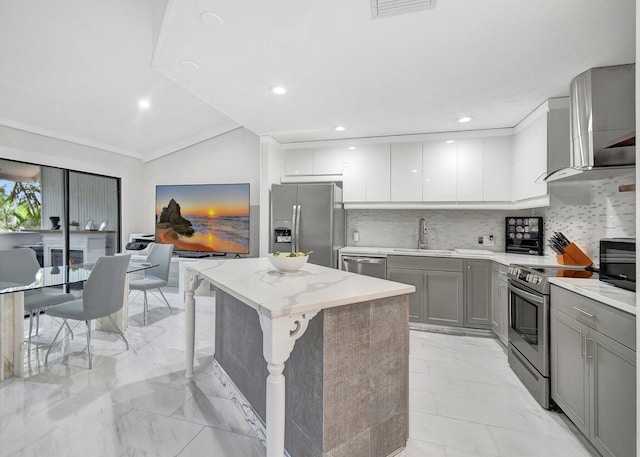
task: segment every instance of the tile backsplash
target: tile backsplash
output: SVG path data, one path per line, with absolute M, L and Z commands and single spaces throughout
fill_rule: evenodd
M 419 219 L 423 217 L 427 220 L 428 235 L 427 240 L 429 249 L 479 248 L 497 251 L 504 251 L 504 218 L 510 213 L 505 211 L 445 210 L 348 210 L 347 215 L 347 231 L 348 245 L 358 246 L 416 248 L 418 244 Z M 478 236 L 494 235 L 496 246 L 489 248 L 477 244 Z M 353 242 L 353 231 L 359 232 L 359 242 Z
M 635 174 L 630 174 L 614 178 L 589 181 L 558 182 L 550 184 L 551 207 L 535 209 L 535 214 L 544 217 L 545 225 L 545 235 L 553 234 L 553 231 L 560 231 L 576 244 L 597 264 L 599 252 L 599 242 L 600 238 L 629 237 L 636 237 L 635 217 L 636 213 L 635 209 L 636 195 L 635 191 L 627 192 L 618 192 L 618 186 L 635 183 Z M 551 249 L 545 249 L 545 255 L 554 255 Z
M 551 207 L 515 211 L 475 210 L 347 210 L 347 245 L 352 246 L 415 248 L 418 244 L 419 218 L 425 217 L 428 229 L 428 249 L 450 249 L 459 248 L 486 249 L 498 252 L 505 252 L 505 217 L 518 216 L 543 216 L 545 239 L 555 231 L 561 231 L 597 263 L 599 239 L 607 237 L 635 237 L 635 192 L 618 192 L 619 185 L 635 183 L 634 172 L 627 175 L 597 180 L 550 183 Z M 495 239 L 495 247 L 488 247 L 478 243 L 478 236 L 493 235 Z M 552 250 L 545 245 L 545 256 L 555 256 Z M 358 241 L 354 241 L 353 232 L 358 232 Z

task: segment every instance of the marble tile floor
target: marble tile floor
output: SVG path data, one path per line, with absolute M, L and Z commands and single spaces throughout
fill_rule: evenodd
M 75 329 L 75 338 L 50 355 L 48 367 L 43 364 L 47 344 L 59 326 L 51 317 L 41 318 L 40 334 L 25 364 L 30 376 L 25 379 L 12 378 L 0 385 L 0 457 L 94 456 L 117 457 L 181 456 L 252 457 L 265 455 L 265 448 L 244 420 L 223 387 L 212 375 L 212 343 L 209 337 L 214 318 L 213 307 L 209 302 L 197 306 L 196 347 L 196 371 L 194 383 L 186 383 L 184 376 L 184 308 L 173 288 L 164 292 L 174 308 L 174 315 L 155 298 L 150 298 L 149 325 L 142 327 L 142 297 L 131 296 L 128 336 L 130 351 L 112 333 L 93 332 L 93 370 L 88 370 L 86 355 L 61 355 L 83 350 L 86 343 L 83 324 Z M 542 410 L 508 368 L 505 353 L 494 339 L 411 331 L 410 378 L 410 435 L 406 457 L 555 457 L 590 457 L 589 453 L 557 414 Z

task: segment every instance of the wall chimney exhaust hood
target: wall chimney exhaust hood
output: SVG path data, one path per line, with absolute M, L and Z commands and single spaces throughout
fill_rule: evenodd
M 550 162 L 550 170 L 538 178 L 537 182 L 548 182 L 571 177 L 575 179 L 593 179 L 597 177 L 591 173 L 603 170 L 613 170 L 635 166 L 635 63 L 606 67 L 593 68 L 575 77 L 570 86 L 570 138 L 571 154 L 567 157 L 554 157 Z

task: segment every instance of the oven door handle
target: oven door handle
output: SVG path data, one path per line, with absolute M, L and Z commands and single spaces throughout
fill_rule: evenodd
M 527 292 L 523 290 L 512 285 L 509 285 L 509 291 L 531 302 L 538 304 L 544 304 L 544 297 Z

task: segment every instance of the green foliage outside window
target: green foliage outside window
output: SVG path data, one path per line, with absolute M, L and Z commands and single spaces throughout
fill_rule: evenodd
M 41 189 L 39 183 L 27 183 L 7 181 L 0 181 L 0 231 L 15 231 L 29 229 L 41 229 L 41 200 L 40 202 Z

